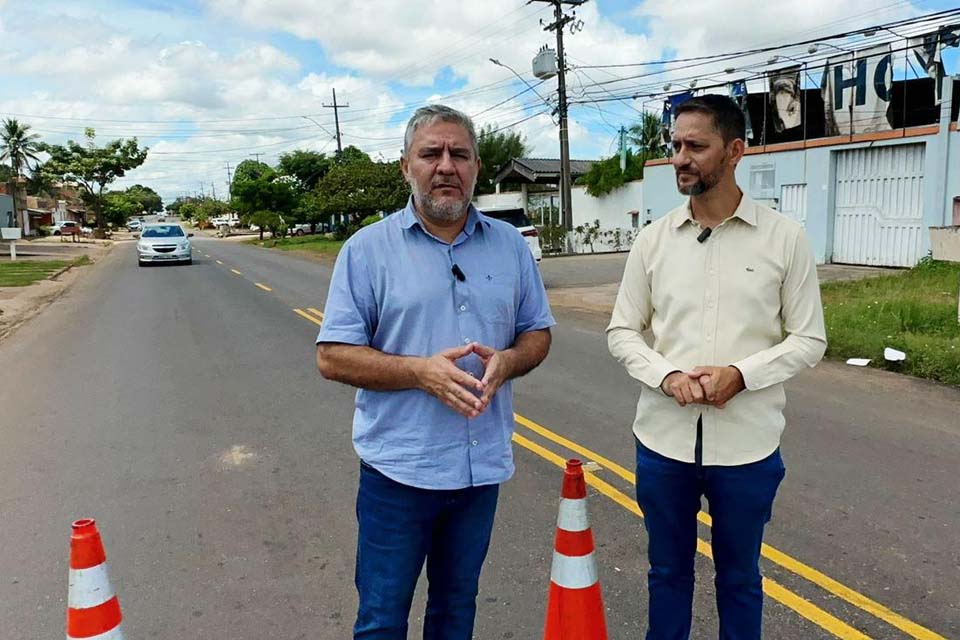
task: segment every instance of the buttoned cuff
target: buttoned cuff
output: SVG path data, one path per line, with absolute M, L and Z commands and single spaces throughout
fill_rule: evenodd
M 755 391 L 769 386 L 765 381 L 763 376 L 764 368 L 767 365 L 766 358 L 761 357 L 762 352 L 730 364 L 740 371 L 744 384 L 746 390 Z

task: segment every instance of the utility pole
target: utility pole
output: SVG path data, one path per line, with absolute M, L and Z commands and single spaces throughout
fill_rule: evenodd
M 325 108 L 334 108 L 337 146 L 337 158 L 339 159 L 342 154 L 342 150 L 341 135 L 339 123 L 339 108 L 349 108 L 349 104 L 338 104 L 335 91 L 335 88 L 332 88 L 333 104 L 331 105 L 325 104 L 321 105 Z
M 225 167 L 227 172 L 228 179 L 227 183 L 228 189 L 228 199 L 232 199 L 232 180 L 231 167 L 230 163 L 226 163 Z
M 215 201 L 217 199 L 216 194 L 215 186 L 215 182 L 211 182 L 212 193 L 212 197 Z
M 544 2 L 554 6 L 554 22 L 544 27 L 544 31 L 555 31 L 557 39 L 558 77 L 558 98 L 559 130 L 561 173 L 561 195 L 562 223 L 567 233 L 568 250 L 570 243 L 569 233 L 573 230 L 570 158 L 569 154 L 568 111 L 565 76 L 565 59 L 563 39 L 564 28 L 571 22 L 575 22 L 571 31 L 582 29 L 582 21 L 577 20 L 575 14 L 569 15 L 563 15 L 563 5 L 580 6 L 588 0 L 531 0 L 538 2 Z
M 626 153 L 627 149 L 626 142 L 626 129 L 623 125 L 620 128 L 620 137 L 619 141 L 620 147 L 620 168 L 622 175 L 626 170 L 626 163 L 627 157 Z
M 200 184 L 200 189 L 201 199 L 205 199 L 204 183 L 202 181 Z
M 250 156 L 255 157 L 258 164 L 260 163 L 259 157 L 264 154 L 256 153 L 251 153 Z

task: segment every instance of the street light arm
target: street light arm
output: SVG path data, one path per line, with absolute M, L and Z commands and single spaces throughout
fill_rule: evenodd
M 535 87 L 532 85 L 511 67 L 493 58 L 489 58 L 489 61 L 496 65 L 507 69 L 513 73 L 518 78 L 532 91 L 545 103 L 545 105 L 552 108 L 554 106 L 537 91 Z

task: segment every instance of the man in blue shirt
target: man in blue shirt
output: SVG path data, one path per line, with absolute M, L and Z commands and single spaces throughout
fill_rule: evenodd
M 511 440 L 514 423 L 510 380 L 533 370 L 548 354 L 554 322 L 536 263 L 519 232 L 509 224 L 484 216 L 470 203 L 480 166 L 475 130 L 468 116 L 443 105 L 420 108 L 407 123 L 401 167 L 413 194 L 404 209 L 358 232 L 343 246 L 335 266 L 317 344 L 317 364 L 323 377 L 358 387 L 352 441 L 361 460 L 357 510 L 359 528 L 356 572 L 359 606 L 354 639 L 404 640 L 415 585 L 426 560 L 429 586 L 423 637 L 430 640 L 469 640 L 472 636 L 479 576 L 488 547 L 500 484 L 514 473 Z

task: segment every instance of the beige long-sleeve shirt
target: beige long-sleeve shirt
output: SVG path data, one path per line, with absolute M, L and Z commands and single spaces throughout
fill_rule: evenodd
M 702 230 L 691 214 L 689 202 L 643 229 L 631 249 L 607 334 L 609 350 L 626 368 L 631 376 L 643 383 L 632 430 L 645 446 L 675 460 L 694 462 L 697 419 L 703 417 L 702 460 L 705 465 L 740 465 L 760 460 L 778 448 L 784 424 L 785 395 L 782 383 L 806 367 L 814 367 L 826 350 L 825 326 L 814 259 L 803 229 L 791 220 L 743 195 L 735 214 L 716 227 L 703 244 L 696 240 Z M 659 389 L 665 377 L 673 371 L 689 371 L 698 366 L 721 366 L 733 365 L 741 371 L 746 388 L 721 409 L 697 403 L 681 407 Z M 654 335 L 650 345 L 641 334 L 648 330 Z

